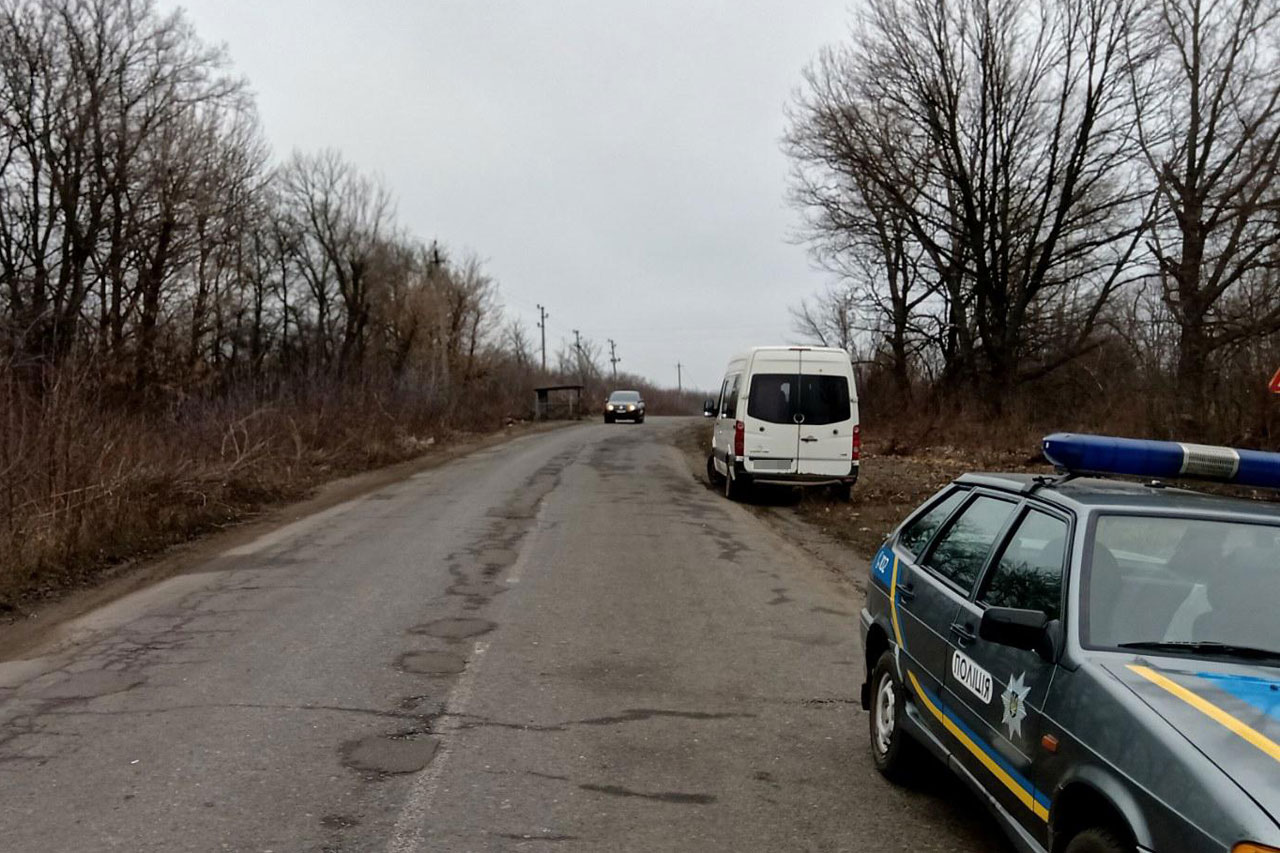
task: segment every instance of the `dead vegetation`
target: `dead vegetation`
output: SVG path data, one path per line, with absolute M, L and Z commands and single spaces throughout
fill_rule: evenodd
M 443 419 L 429 399 L 342 384 L 320 385 L 265 399 L 250 396 L 187 401 L 162 411 L 106 407 L 83 387 L 62 383 L 36 397 L 9 378 L 0 439 L 0 609 L 16 609 L 91 581 L 115 564 L 242 520 L 273 504 L 297 499 L 328 479 L 422 455 L 472 431 L 491 431 L 504 421 L 492 406 L 477 407 L 469 419 Z
M 456 256 L 441 242 L 410 233 L 397 221 L 392 191 L 336 151 L 296 151 L 276 161 L 266 144 L 249 84 L 233 70 L 224 51 L 201 40 L 183 11 L 163 11 L 154 0 L 5 0 L 0 3 L 0 609 L 96 579 L 104 568 L 302 495 L 324 479 L 417 456 L 466 432 L 491 432 L 531 414 L 534 385 L 583 380 L 592 395 L 605 393 L 598 355 L 582 349 L 563 370 L 541 370 L 526 330 L 504 317 L 497 285 L 475 257 Z M 644 387 L 654 413 L 696 409 L 696 400 Z

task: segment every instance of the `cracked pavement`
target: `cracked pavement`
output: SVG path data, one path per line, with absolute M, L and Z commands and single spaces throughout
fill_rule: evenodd
M 855 615 L 862 601 L 853 586 L 759 520 L 699 483 L 671 440 L 682 421 L 652 417 L 644 426 L 587 424 L 523 437 L 483 450 L 281 528 L 65 625 L 29 658 L 0 664 L 0 849 L 8 851 L 448 851 L 531 850 L 723 851 L 1000 850 L 1003 843 L 977 804 L 941 769 L 912 790 L 893 788 L 874 774 L 867 749 L 867 719 L 855 700 L 863 674 Z

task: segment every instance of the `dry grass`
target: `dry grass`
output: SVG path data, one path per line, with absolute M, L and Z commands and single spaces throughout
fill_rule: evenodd
M 69 378 L 32 394 L 9 377 L 0 377 L 0 397 L 5 403 L 0 432 L 0 609 L 13 609 L 93 581 L 108 567 L 246 518 L 268 505 L 299 498 L 319 483 L 334 477 L 407 459 L 465 433 L 497 429 L 503 422 L 499 400 L 478 407 L 461 403 L 448 408 L 429 396 L 333 383 L 319 383 L 270 395 L 257 393 L 215 400 L 176 401 L 163 409 L 133 410 L 105 404 L 93 388 Z

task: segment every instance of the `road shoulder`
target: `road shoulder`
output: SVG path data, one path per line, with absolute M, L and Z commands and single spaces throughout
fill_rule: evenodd
M 774 490 L 743 505 L 787 540 L 860 592 L 864 592 L 869 560 L 874 551 L 855 542 L 844 541 L 827 532 L 806 517 L 809 513 L 802 513 L 799 500 L 784 490 Z M 675 444 L 683 455 L 690 477 L 710 491 L 713 487 L 706 481 L 706 442 L 710 439 L 707 424 L 696 422 L 675 434 Z
M 63 625 L 129 595 L 181 574 L 192 572 L 222 553 L 245 546 L 284 527 L 387 486 L 477 452 L 537 434 L 571 425 L 572 421 L 507 426 L 502 431 L 466 439 L 434 449 L 414 459 L 332 480 L 319 486 L 311 496 L 300 501 L 276 505 L 254 517 L 202 535 L 149 556 L 127 561 L 100 575 L 93 585 L 70 590 L 7 615 L 0 622 L 0 662 L 18 659 L 45 643 Z

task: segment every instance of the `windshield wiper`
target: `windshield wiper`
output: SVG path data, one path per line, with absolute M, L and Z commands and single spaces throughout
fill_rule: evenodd
M 1201 653 L 1237 657 L 1255 660 L 1280 660 L 1280 651 L 1248 646 L 1222 643 L 1213 641 L 1138 641 L 1118 644 L 1118 648 L 1189 653 Z

